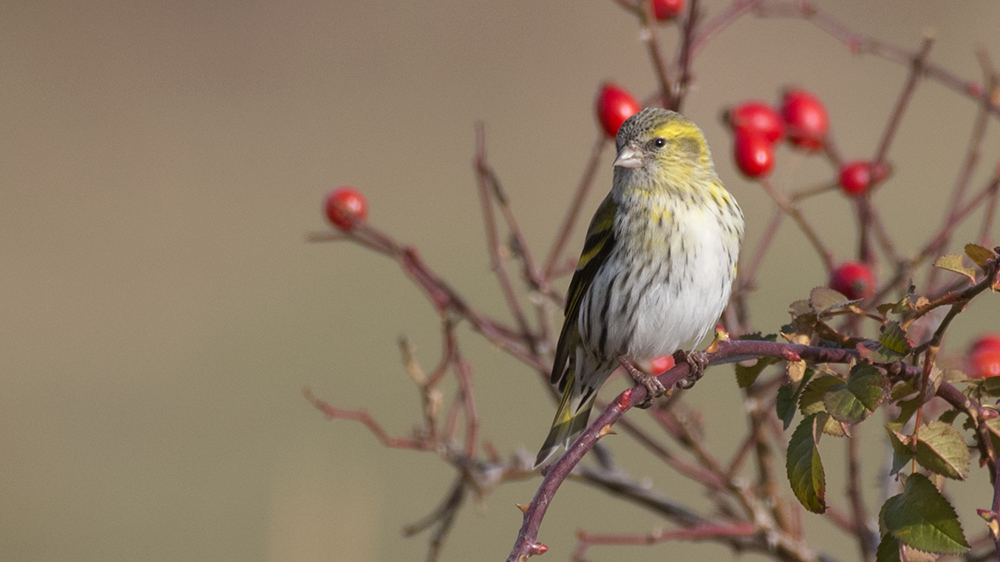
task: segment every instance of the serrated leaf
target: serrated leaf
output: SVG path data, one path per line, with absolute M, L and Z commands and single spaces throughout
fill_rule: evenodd
M 882 346 L 894 352 L 904 356 L 910 353 L 912 349 L 912 345 L 907 336 L 906 332 L 897 321 L 891 321 L 885 325 L 878 340 Z
M 826 414 L 814 414 L 803 419 L 790 438 L 787 451 L 786 470 L 792 490 L 803 506 L 810 511 L 816 513 L 824 513 L 826 508 L 825 499 L 825 476 L 816 441 L 816 427 L 825 423 Z
M 908 422 L 920 407 L 923 403 L 918 396 L 911 399 L 903 401 L 899 401 L 895 404 L 899 407 L 900 413 L 893 421 L 902 425 Z
M 899 314 L 914 310 L 913 300 L 914 295 L 910 292 L 905 295 L 899 300 L 893 303 L 884 303 L 877 306 L 876 310 L 885 317 L 890 313 Z
M 992 251 L 984 247 L 974 244 L 967 244 L 964 248 L 966 254 L 976 265 L 985 270 L 989 260 L 994 259 L 995 255 Z
M 852 301 L 839 292 L 827 287 L 815 287 L 810 291 L 809 303 L 812 310 L 819 316 L 832 309 L 850 304 Z
M 949 410 L 943 413 L 938 417 L 938 421 L 949 424 L 951 424 L 956 420 L 959 413 L 958 410 Z
M 835 384 L 843 382 L 839 377 L 826 375 L 814 379 L 807 384 L 799 397 L 799 407 L 804 417 L 816 413 L 826 413 L 823 397 L 828 389 Z M 835 437 L 844 437 L 846 433 L 841 423 L 831 417 L 827 416 L 822 432 Z
M 794 418 L 795 412 L 795 397 L 790 386 L 787 385 L 779 387 L 776 397 L 775 404 L 777 417 L 783 421 L 783 429 L 787 430 Z
M 900 360 L 912 351 L 912 345 L 905 332 L 897 321 L 891 321 L 884 326 L 877 341 L 870 340 L 861 342 L 855 347 L 863 358 L 872 363 L 887 363 Z
M 954 509 L 926 476 L 915 472 L 908 477 L 902 493 L 888 499 L 882 507 L 880 518 L 888 532 L 902 544 L 922 551 L 940 554 L 960 554 L 968 551 L 970 547 L 964 536 Z
M 803 415 L 806 416 L 822 412 L 826 412 L 823 402 L 823 397 L 828 390 L 835 385 L 843 382 L 840 378 L 828 375 L 824 375 L 815 378 L 809 382 L 801 393 L 799 399 L 799 408 Z
M 952 254 L 940 257 L 932 264 L 936 267 L 957 273 L 966 276 L 973 284 L 976 282 L 974 269 L 965 267 L 963 261 L 962 256 L 957 254 Z
M 995 397 L 1000 395 L 1000 377 L 990 377 L 982 380 L 981 387 L 986 395 Z
M 916 435 L 917 444 L 916 459 L 925 468 L 937 474 L 953 479 L 964 480 L 968 475 L 969 471 L 970 453 L 965 441 L 959 431 L 950 425 L 938 420 L 920 428 Z
M 789 312 L 793 319 L 804 315 L 813 313 L 809 300 L 804 299 L 802 300 L 797 300 L 790 304 L 789 308 Z
M 742 335 L 735 339 L 742 341 L 758 341 L 777 342 L 777 334 L 772 334 L 762 335 L 760 331 L 752 333 Z
M 883 401 L 888 392 L 889 382 L 878 369 L 870 365 L 856 365 L 851 371 L 847 382 L 841 382 L 829 388 L 823 397 L 823 401 L 826 411 L 836 420 L 849 425 L 858 424 L 872 414 Z
M 902 562 L 900 551 L 901 546 L 897 540 L 890 534 L 884 534 L 876 551 L 876 562 Z
M 765 368 L 778 362 L 781 359 L 774 357 L 760 357 L 758 358 L 749 360 L 745 362 L 752 364 L 744 367 L 743 362 L 735 363 L 735 372 L 739 388 L 746 388 L 753 384 Z
M 792 391 L 792 385 L 786 385 L 779 387 L 776 399 L 776 413 L 783 423 L 783 429 L 787 430 L 794 418 L 796 409 L 795 406 L 804 389 L 816 372 L 814 369 L 806 369 L 801 382 Z
M 899 432 L 904 425 L 900 423 L 892 422 L 885 425 L 890 444 L 894 452 L 905 457 L 912 457 L 912 448 L 910 444 L 910 437 Z
M 896 475 L 911 462 L 912 457 L 898 454 L 896 451 L 893 451 L 889 474 L 892 476 Z

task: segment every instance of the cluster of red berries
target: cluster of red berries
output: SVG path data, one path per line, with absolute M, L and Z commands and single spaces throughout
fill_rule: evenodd
M 776 146 L 786 138 L 793 149 L 816 153 L 824 148 L 829 130 L 829 117 L 823 102 L 812 93 L 801 89 L 785 90 L 780 107 L 776 109 L 765 102 L 753 100 L 743 102 L 726 113 L 725 120 L 734 132 L 734 159 L 741 172 L 752 179 L 767 176 L 774 168 Z M 844 262 L 831 272 L 829 286 L 853 300 L 870 297 L 875 289 L 875 277 L 868 265 L 857 262 Z M 858 160 L 845 163 L 839 170 L 838 183 L 844 193 L 855 197 L 865 195 L 871 186 L 885 179 L 888 171 L 885 165 L 875 165 L 868 161 Z
M 780 109 L 776 110 L 765 102 L 752 100 L 741 103 L 726 114 L 726 120 L 734 133 L 734 157 L 738 167 L 746 176 L 754 178 L 768 175 L 774 167 L 776 145 L 786 138 L 793 148 L 813 152 L 823 148 L 829 127 L 829 119 L 825 106 L 816 96 L 805 90 L 792 89 L 785 92 Z
M 734 132 L 734 158 L 739 169 L 748 177 L 755 178 L 766 176 L 773 170 L 775 159 L 775 146 L 786 137 L 793 148 L 815 153 L 823 148 L 829 128 L 829 118 L 825 106 L 813 93 L 800 89 L 789 89 L 783 96 L 781 107 L 777 110 L 764 102 L 755 100 L 743 102 L 727 112 L 725 119 Z M 839 170 L 838 183 L 845 194 L 852 196 L 864 196 L 872 186 L 884 180 L 889 175 L 887 166 L 864 160 L 855 160 L 844 163 Z

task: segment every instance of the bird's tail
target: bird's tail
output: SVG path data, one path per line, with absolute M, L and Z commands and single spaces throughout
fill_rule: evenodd
M 557 449 L 561 446 L 568 448 L 587 427 L 590 413 L 595 402 L 598 389 L 593 387 L 585 388 L 571 379 L 566 386 L 549 433 L 536 458 L 535 467 L 539 466 L 548 460 Z

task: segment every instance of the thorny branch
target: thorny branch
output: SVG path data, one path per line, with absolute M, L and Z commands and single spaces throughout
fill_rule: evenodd
M 553 305 L 562 303 L 553 282 L 575 266 L 564 254 L 578 223 L 608 141 L 600 132 L 543 266 L 538 267 L 497 174 L 487 161 L 484 127 L 478 125 L 474 162 L 490 263 L 513 324 L 479 312 L 422 260 L 417 251 L 361 220 L 345 234 L 317 233 L 308 238 L 313 241 L 349 240 L 394 260 L 430 301 L 441 321 L 442 349 L 440 361 L 428 375 L 420 367 L 411 346 L 402 340 L 403 363 L 421 393 L 422 425 L 411 437 L 394 437 L 364 409 L 339 409 L 304 391 L 306 398 L 328 417 L 360 422 L 386 447 L 436 452 L 458 472 L 441 504 L 424 519 L 404 529 L 408 535 L 433 528 L 427 560 L 436 561 L 468 493 L 484 496 L 501 483 L 532 477 L 531 459 L 519 454 L 505 462 L 490 442 L 481 441 L 471 366 L 459 350 L 455 327 L 461 322 L 547 379 L 554 332 L 549 325 Z M 650 411 L 664 436 L 658 436 L 621 416 L 646 397 L 642 386 L 627 390 L 606 406 L 564 456 L 548 468 L 532 503 L 524 507 L 524 522 L 509 559 L 519 561 L 548 549 L 536 540 L 541 521 L 562 482 L 569 477 L 639 505 L 678 526 L 677 530 L 621 535 L 581 532 L 574 558 L 581 560 L 588 546 L 599 544 L 648 544 L 670 540 L 707 540 L 789 561 L 819 560 L 819 555 L 804 541 L 799 510 L 779 495 L 777 457 L 785 443 L 780 420 L 774 415 L 776 389 L 789 383 L 784 372 L 756 382 L 745 393 L 749 430 L 725 463 L 712 456 L 693 428 L 679 418 L 679 391 Z M 979 53 L 985 86 L 961 78 L 931 61 L 929 37 L 916 52 L 859 34 L 807 1 L 736 0 L 714 17 L 705 18 L 697 1 L 691 1 L 680 25 L 679 43 L 672 63 L 663 55 L 650 0 L 615 0 L 635 16 L 643 30 L 661 105 L 679 109 L 688 93 L 696 58 L 708 42 L 744 16 L 802 19 L 844 44 L 851 53 L 872 55 L 909 68 L 907 80 L 880 136 L 872 166 L 883 165 L 920 80 L 932 80 L 975 102 L 979 109 L 965 156 L 939 229 L 911 256 L 902 255 L 870 195 L 855 205 L 860 231 L 859 257 L 874 265 L 873 241 L 895 271 L 873 297 L 830 316 L 849 315 L 851 327 L 863 320 L 885 323 L 885 314 L 876 314 L 875 305 L 892 293 L 904 294 L 913 271 L 946 250 L 956 229 L 981 208 L 985 210 L 978 240 L 988 247 L 1000 193 L 1000 172 L 970 197 L 966 193 L 982 154 L 988 119 L 1000 119 L 1000 92 L 997 75 L 985 53 Z M 788 192 L 767 181 L 760 182 L 777 207 L 755 249 L 744 259 L 726 318 L 730 330 L 740 334 L 752 329 L 748 299 L 785 215 L 791 217 L 830 271 L 834 258 L 823 239 L 799 209 L 798 202 L 837 190 L 833 182 Z M 932 272 L 925 293 L 929 297 L 911 310 L 904 326 L 938 308 L 947 306 L 947 313 L 911 355 L 922 360 L 875 363 L 894 382 L 917 380 L 925 384 L 947 328 L 975 296 L 999 287 L 995 258 L 979 282 L 936 289 Z M 598 443 L 614 426 L 684 477 L 703 486 L 715 510 L 708 516 L 681 505 L 628 477 Z M 836 364 L 855 364 L 868 341 L 849 334 L 834 334 L 841 348 L 750 340 L 722 341 L 706 356 L 712 364 L 773 357 L 789 363 L 802 361 L 836 373 Z M 878 537 L 873 534 L 862 496 L 857 442 L 852 436 L 847 442 L 847 511 L 830 506 L 827 518 L 857 541 L 863 560 L 871 560 Z M 948 382 L 941 382 L 934 394 L 969 420 L 980 457 L 994 471 L 1000 468 L 986 421 L 997 414 Z M 690 372 L 689 363 L 683 361 L 658 377 L 668 389 Z M 452 373 L 457 387 L 449 405 L 444 407 L 440 388 Z M 823 152 L 834 167 L 843 163 L 831 135 Z M 578 464 L 589 451 L 597 451 L 598 469 Z M 741 476 L 748 465 L 757 469 L 753 484 Z M 1000 484 L 992 511 L 1000 511 Z

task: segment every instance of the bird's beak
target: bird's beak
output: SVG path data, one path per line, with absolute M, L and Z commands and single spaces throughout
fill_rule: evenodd
M 613 164 L 614 167 L 633 168 L 637 168 L 643 165 L 644 161 L 644 158 L 640 150 L 630 144 L 623 147 L 619 152 Z

